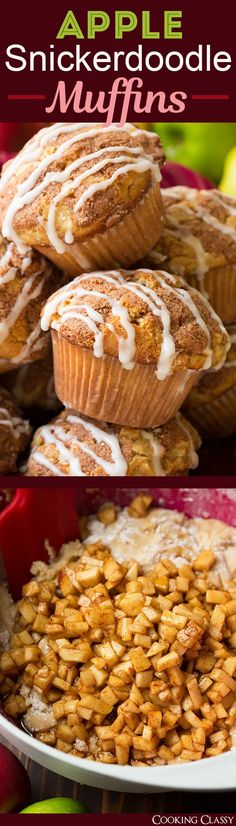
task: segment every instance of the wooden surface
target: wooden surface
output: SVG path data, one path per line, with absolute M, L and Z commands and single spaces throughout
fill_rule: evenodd
M 175 813 L 202 813 L 206 812 L 229 813 L 235 813 L 235 792 L 227 793 L 197 793 L 171 792 L 155 794 L 139 794 L 118 793 L 98 790 L 75 783 L 43 768 L 15 750 L 12 749 L 22 761 L 30 777 L 32 792 L 32 802 L 56 796 L 67 796 L 71 798 L 78 799 L 87 805 L 92 812 L 115 813 L 129 812 L 150 813 L 162 812 Z M 4 739 L 0 738 L 2 743 L 7 744 Z

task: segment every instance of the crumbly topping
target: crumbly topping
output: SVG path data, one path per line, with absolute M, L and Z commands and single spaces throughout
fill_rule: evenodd
M 11 238 L 14 231 L 26 242 L 35 246 L 48 244 L 48 238 L 54 246 L 69 245 L 73 240 L 101 231 L 117 223 L 138 201 L 160 176 L 159 170 L 164 158 L 159 138 L 131 125 L 106 127 L 102 124 L 55 124 L 42 130 L 23 148 L 18 157 L 3 170 L 0 200 L 0 217 L 4 226 L 4 234 Z M 31 194 L 30 203 L 25 205 L 17 187 L 22 182 Z M 15 197 L 15 209 L 13 219 L 7 213 L 8 207 Z M 55 206 L 55 216 L 50 213 L 50 206 Z
M 215 399 L 221 398 L 229 390 L 236 386 L 236 324 L 230 324 L 227 328 L 230 337 L 231 345 L 230 349 L 227 354 L 227 358 L 225 363 L 219 371 L 208 371 L 204 373 L 197 384 L 192 389 L 185 403 L 186 410 L 192 411 L 199 405 L 205 404 L 208 405 Z
M 30 441 L 32 430 L 28 420 L 23 419 L 21 412 L 8 392 L 5 388 L 0 388 L 0 473 L 10 473 L 16 471 L 16 463 L 19 456 L 26 448 Z
M 113 476 L 117 475 L 144 476 L 173 475 L 187 471 L 191 467 L 196 467 L 198 462 L 196 450 L 200 445 L 198 434 L 180 414 L 163 426 L 148 430 L 111 425 L 94 421 L 81 416 L 70 410 L 65 410 L 50 424 L 38 429 L 34 437 L 28 467 L 29 475 L 58 475 Z
M 178 186 L 162 190 L 165 212 L 165 225 L 162 236 L 156 247 L 154 257 L 157 263 L 158 256 L 167 269 L 176 273 L 188 275 L 192 273 L 198 274 L 200 280 L 208 270 L 223 266 L 229 263 L 235 264 L 236 254 L 236 199 L 226 195 L 217 190 L 198 190 L 186 187 Z
M 36 359 L 41 359 L 47 354 L 49 347 L 49 337 L 44 335 L 40 328 L 40 313 L 49 295 L 64 282 L 64 277 L 59 270 L 36 251 L 30 248 L 23 254 L 20 254 L 15 244 L 6 242 L 0 235 L 0 372 L 4 373 L 20 364 Z
M 123 270 L 82 275 L 50 297 L 42 314 L 42 327 L 46 331 L 50 326 L 71 343 L 93 349 L 96 356 L 100 358 L 103 353 L 113 356 L 118 356 L 122 364 L 130 369 L 136 361 L 143 363 L 157 363 L 157 377 L 161 372 L 162 378 L 172 372 L 186 367 L 198 370 L 204 367 L 222 363 L 230 345 L 227 334 L 222 324 L 208 303 L 199 292 L 190 288 L 179 278 L 158 270 L 139 269 L 128 273 Z
M 79 539 L 63 544 L 58 554 L 52 557 L 51 552 L 52 549 L 48 549 L 48 563 L 43 562 L 40 560 L 33 562 L 31 568 L 31 572 L 37 581 L 49 580 L 54 578 L 60 570 L 62 566 L 79 557 L 83 551 L 83 547 Z

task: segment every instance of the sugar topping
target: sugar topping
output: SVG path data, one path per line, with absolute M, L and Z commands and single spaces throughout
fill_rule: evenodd
M 128 464 L 120 445 L 119 432 L 115 432 L 111 425 L 101 423 L 100 427 L 72 412 L 68 411 L 66 418 L 54 420 L 51 424 L 41 427 L 38 432 L 40 443 L 36 440 L 31 452 L 31 459 L 40 466 L 48 469 L 56 476 L 70 475 L 79 476 L 85 476 L 90 475 L 82 471 L 82 459 L 84 455 L 90 457 L 96 468 L 102 468 L 107 476 L 126 476 L 128 469 Z M 150 444 L 151 458 L 154 473 L 157 477 L 166 475 L 163 465 L 163 460 L 166 449 L 161 439 L 162 428 L 157 428 L 153 430 L 140 430 L 141 437 Z M 188 428 L 182 416 L 178 413 L 175 420 L 184 434 L 189 451 L 188 466 L 194 469 L 198 464 L 198 457 L 195 448 L 192 430 Z M 79 438 L 74 430 L 76 426 L 82 427 L 94 443 L 94 447 Z M 46 446 L 52 446 L 56 448 L 56 454 L 47 455 L 41 448 Z M 105 459 L 100 455 L 102 446 L 106 447 L 110 455 L 110 459 Z M 61 466 L 66 467 L 66 471 L 61 470 Z
M 71 425 L 71 428 L 65 430 L 62 423 L 53 422 L 50 424 L 40 428 L 40 438 L 44 445 L 54 445 L 57 452 L 57 458 L 53 460 L 40 451 L 36 444 L 31 453 L 31 456 L 36 463 L 52 471 L 53 475 L 60 476 L 66 475 L 61 470 L 58 463 L 68 466 L 68 475 L 73 476 L 86 476 L 87 474 L 83 472 L 78 454 L 78 446 L 81 452 L 90 457 L 96 465 L 104 470 L 107 476 L 125 476 L 127 471 L 127 463 L 122 453 L 117 436 L 113 433 L 111 428 L 105 430 L 83 419 L 77 414 L 68 413 L 66 419 L 66 425 Z M 91 436 L 95 443 L 94 449 L 76 437 L 73 429 L 73 425 L 80 425 Z M 96 446 L 105 445 L 109 450 L 111 456 L 110 460 L 106 460 L 99 455 L 96 451 Z
M 23 434 L 27 434 L 31 432 L 31 429 L 28 421 L 23 419 L 19 416 L 15 415 L 9 410 L 7 406 L 0 406 L 0 427 L 5 427 L 10 429 L 14 438 L 18 439 Z
M 219 235 L 227 235 L 236 245 L 236 221 L 234 226 L 219 220 L 210 210 L 208 203 L 215 203 L 215 206 L 222 209 L 230 216 L 236 217 L 236 199 L 230 198 L 231 203 L 228 202 L 227 197 L 217 190 L 202 190 L 200 194 L 206 197 L 205 206 L 200 205 L 197 198 L 198 190 L 180 186 L 166 188 L 163 193 L 164 198 L 172 199 L 176 204 L 181 203 L 181 211 L 186 217 L 186 223 L 175 217 L 171 205 L 167 212 L 167 217 L 168 233 L 181 240 L 193 249 L 196 260 L 196 265 L 194 272 L 198 279 L 200 292 L 207 297 L 205 289 L 204 278 L 209 269 L 208 256 L 208 252 L 205 248 L 202 240 L 191 233 L 189 223 L 194 217 L 207 224 L 215 230 Z M 151 254 L 154 262 L 164 258 L 156 251 Z M 179 274 L 184 275 L 184 267 L 178 268 Z M 232 204 L 235 200 L 235 206 Z
M 128 280 L 128 275 L 133 276 L 134 272 L 126 273 L 126 278 L 118 271 L 110 271 L 105 273 L 97 272 L 80 276 L 59 290 L 50 297 L 43 311 L 41 322 L 42 329 L 46 331 L 51 327 L 60 333 L 61 327 L 67 320 L 76 319 L 83 322 L 94 334 L 93 352 L 98 359 L 104 355 L 104 333 L 102 327 L 104 320 L 103 311 L 96 310 L 86 301 L 86 297 L 95 297 L 105 300 L 110 307 L 113 315 L 119 318 L 124 331 L 124 335 L 118 335 L 113 324 L 109 322 L 106 327 L 116 336 L 118 344 L 118 358 L 123 367 L 130 370 L 134 368 L 136 351 L 135 330 L 135 325 L 131 323 L 129 311 L 119 298 L 104 289 L 106 284 L 119 288 L 137 296 L 151 310 L 152 314 L 160 319 L 162 330 L 162 342 L 156 369 L 156 375 L 159 380 L 163 380 L 171 373 L 176 351 L 174 338 L 171 332 L 171 315 L 164 300 L 159 296 L 158 292 L 142 283 L 136 281 Z M 213 355 L 210 331 L 200 311 L 196 305 L 189 291 L 172 286 L 172 277 L 167 273 L 141 269 L 140 273 L 151 274 L 162 289 L 175 294 L 188 309 L 197 324 L 202 330 L 206 339 L 204 370 L 212 365 Z M 204 309 L 205 304 L 213 319 L 217 321 L 218 326 L 225 335 L 224 326 L 202 295 L 200 300 Z M 90 282 L 95 280 L 98 284 L 97 289 L 93 288 L 91 294 Z
M 56 216 L 58 204 L 70 195 L 89 179 L 88 185 L 75 202 L 73 208 L 75 214 L 90 198 L 92 198 L 99 192 L 106 190 L 121 176 L 133 171 L 141 175 L 149 170 L 152 175 L 153 183 L 161 180 L 159 165 L 150 154 L 147 154 L 141 144 L 136 147 L 116 144 L 116 133 L 125 132 L 133 136 L 140 136 L 140 130 L 127 123 L 122 127 L 114 124 L 107 126 L 100 124 L 68 124 L 58 123 L 40 131 L 32 140 L 27 143 L 17 157 L 13 159 L 3 172 L 0 187 L 0 193 L 13 175 L 17 175 L 23 163 L 36 165 L 25 180 L 18 185 L 16 193 L 7 209 L 4 219 L 2 231 L 4 236 L 16 242 L 20 251 L 24 253 L 27 249 L 13 227 L 14 219 L 18 211 L 27 205 L 32 204 L 39 195 L 51 184 L 60 184 L 61 188 L 59 193 L 52 197 L 45 229 L 49 241 L 59 254 L 63 254 L 73 241 L 73 236 L 69 225 L 63 240 L 58 236 L 56 228 Z M 53 169 L 53 165 L 64 157 L 67 152 L 73 145 L 96 137 L 98 130 L 114 135 L 114 143 L 96 151 L 92 151 L 67 163 L 64 169 Z M 56 142 L 63 134 L 65 138 L 56 148 L 49 152 L 42 158 L 42 152 L 47 145 Z M 106 176 L 101 180 L 96 180 L 96 175 L 103 170 Z M 88 168 L 75 175 L 74 173 L 88 163 Z M 110 169 L 114 164 L 119 166 L 111 175 Z M 89 180 L 94 175 L 94 182 Z
M 41 257 L 39 267 L 31 274 L 27 275 L 27 278 L 22 278 L 22 283 L 20 283 L 20 291 L 16 290 L 16 299 L 7 314 L 5 301 L 3 307 L 3 312 L 5 316 L 0 322 L 0 345 L 6 340 L 13 326 L 19 319 L 22 313 L 30 302 L 40 297 L 46 281 L 52 276 L 52 265 Z M 43 338 L 41 331 L 40 319 L 38 320 L 16 356 L 10 359 L 11 363 L 16 364 L 26 361 L 29 356 L 40 346 L 40 342 Z M 0 298 L 3 285 L 17 278 L 21 270 L 24 274 L 32 262 L 30 253 L 23 259 L 21 268 L 10 266 L 6 272 L 0 273 Z M 0 266 L 6 266 L 8 258 L 3 264 L 4 255 L 0 261 Z M 0 359 L 0 366 L 7 363 L 7 359 Z M 11 294 L 9 300 L 11 303 Z M 9 251 L 11 256 L 11 248 Z
M 146 571 L 150 570 L 155 562 L 163 558 L 170 559 L 180 566 L 185 561 L 192 561 L 202 548 L 211 549 L 216 557 L 215 573 L 221 575 L 226 582 L 236 570 L 236 529 L 231 527 L 220 521 L 213 519 L 196 518 L 190 519 L 183 514 L 174 510 L 168 510 L 160 507 L 151 509 L 145 517 L 135 517 L 129 514 L 128 508 L 124 508 L 118 512 L 116 520 L 112 524 L 106 525 L 95 516 L 90 516 L 87 523 L 88 537 L 84 540 L 84 544 L 96 543 L 101 540 L 110 550 L 115 559 L 120 563 L 132 559 L 136 560 Z

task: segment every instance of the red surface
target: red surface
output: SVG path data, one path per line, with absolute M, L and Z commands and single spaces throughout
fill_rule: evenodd
M 19 596 L 22 586 L 28 579 L 32 562 L 37 559 L 48 560 L 44 545 L 46 538 L 55 550 L 59 550 L 63 543 L 75 538 L 78 534 L 78 523 L 73 490 L 61 488 L 59 489 L 18 489 L 15 496 L 10 504 L 0 516 L 0 546 L 10 590 L 14 598 Z
M 0 546 L 4 561 L 10 589 L 14 597 L 18 597 L 22 586 L 29 578 L 31 563 L 37 559 L 47 559 L 44 543 L 46 538 L 57 551 L 65 541 L 76 538 L 79 534 L 77 512 L 94 512 L 103 501 L 111 500 L 121 505 L 125 505 L 140 491 L 136 488 L 122 489 L 118 487 L 112 490 L 109 486 L 98 489 L 80 491 L 69 488 L 18 489 L 13 500 L 0 516 Z M 191 516 L 207 516 L 218 518 L 236 527 L 236 491 L 228 489 L 149 488 L 145 486 L 145 491 L 151 493 L 156 503 L 169 508 L 174 508 Z

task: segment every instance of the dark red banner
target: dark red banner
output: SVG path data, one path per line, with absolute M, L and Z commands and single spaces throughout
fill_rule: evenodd
M 119 826 L 120 818 L 122 819 L 122 826 L 213 826 L 236 826 L 236 814 L 197 813 L 189 814 L 160 813 L 140 814 L 135 814 L 123 812 L 119 814 L 115 813 L 103 814 L 91 814 L 79 815 L 79 819 L 85 818 L 85 826 L 104 826 L 105 820 L 110 823 L 111 819 L 115 826 Z M 68 822 L 68 817 L 64 814 L 64 822 Z M 58 815 L 49 815 L 52 818 Z
M 54 4 L 46 0 L 33 4 L 26 0 L 16 4 L 9 3 L 5 5 L 0 34 L 1 116 L 4 121 L 37 121 L 74 120 L 111 122 L 138 121 L 235 121 L 235 90 L 236 86 L 235 51 L 234 2 L 230 0 L 218 5 L 212 0 L 178 0 L 174 3 L 163 0 L 157 3 L 152 0 L 103 0 L 84 0 L 83 4 L 61 0 Z

